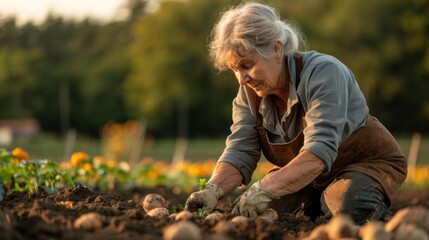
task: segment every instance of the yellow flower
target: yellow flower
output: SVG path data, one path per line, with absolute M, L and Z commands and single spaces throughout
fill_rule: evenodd
M 76 152 L 72 154 L 71 158 L 71 162 L 72 166 L 79 166 L 81 165 L 83 161 L 88 161 L 89 159 L 89 155 L 87 153 L 83 152 Z
M 87 164 L 86 162 L 83 166 L 83 168 L 85 171 L 89 171 L 93 170 L 93 168 L 92 164 L 87 162 Z
M 105 158 L 101 156 L 95 156 L 93 159 L 94 166 L 97 167 L 106 162 Z
M 178 170 L 182 172 L 186 172 L 188 168 L 188 165 L 190 165 L 186 162 L 180 162 L 178 166 Z
M 188 166 L 187 173 L 191 176 L 196 177 L 201 176 L 201 168 L 200 164 L 196 163 L 193 163 Z
M 151 180 L 156 180 L 158 176 L 158 173 L 154 170 L 152 170 L 147 173 L 147 177 Z
M 91 179 L 95 181 L 99 179 L 100 177 L 101 176 L 97 173 L 94 173 L 91 177 Z
M 427 166 L 419 166 L 421 167 L 417 167 L 415 172 L 414 179 L 414 183 L 419 184 L 424 184 L 428 182 L 429 176 L 429 167 Z
M 216 165 L 216 161 L 212 160 L 207 160 L 202 164 L 201 169 L 201 176 L 207 176 L 211 175 Z
M 29 158 L 29 154 L 26 151 L 21 148 L 15 148 L 12 152 L 13 157 L 16 162 L 20 162 L 26 160 L 30 159 Z
M 110 168 L 115 168 L 117 164 L 115 160 L 111 159 L 107 161 L 107 166 Z

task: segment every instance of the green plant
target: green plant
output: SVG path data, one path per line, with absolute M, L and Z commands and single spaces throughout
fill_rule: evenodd
M 57 164 L 49 160 L 36 160 L 20 161 L 22 162 L 15 161 L 13 154 L 5 149 L 0 149 L 0 177 L 3 181 L 4 186 L 11 191 L 25 191 L 34 192 L 40 187 L 44 189 L 49 193 L 55 192 L 58 188 L 66 185 L 70 186 L 74 186 L 74 182 L 71 176 L 60 168 Z
M 204 178 L 200 178 L 199 181 L 199 189 L 200 191 L 205 189 L 206 187 L 206 179 Z
M 172 207 L 172 211 L 173 213 L 177 213 L 183 211 L 184 209 L 184 207 L 180 204 L 176 205 L 178 206 L 174 205 Z
M 196 213 L 198 217 L 206 217 L 209 213 L 210 215 L 210 212 L 206 210 L 202 209 L 204 208 L 199 208 Z

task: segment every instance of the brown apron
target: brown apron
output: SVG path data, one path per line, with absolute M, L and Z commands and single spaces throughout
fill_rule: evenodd
M 344 141 L 340 144 L 337 157 L 334 162 L 329 172 L 322 173 L 309 185 L 316 188 L 323 188 L 333 181 L 336 176 L 346 171 L 357 171 L 368 175 L 374 178 L 383 186 L 389 200 L 395 192 L 399 189 L 406 177 L 406 160 L 398 144 L 395 139 L 385 127 L 375 118 L 369 114 L 366 126 L 356 130 Z M 305 139 L 302 130 L 295 139 L 288 143 L 274 144 L 270 143 L 266 130 L 263 126 L 263 116 L 257 111 L 257 127 L 261 148 L 264 155 L 268 160 L 276 166 L 273 170 L 277 169 L 287 164 L 298 155 Z M 302 65 L 302 57 L 295 58 L 297 69 L 297 84 L 298 86 Z M 297 108 L 304 112 L 302 105 Z M 255 102 L 260 104 L 260 99 Z M 259 110 L 259 105 L 255 108 Z M 304 126 L 306 125 L 303 118 Z M 249 90 L 248 93 L 254 90 Z

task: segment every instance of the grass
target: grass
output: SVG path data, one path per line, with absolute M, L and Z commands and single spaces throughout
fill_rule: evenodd
M 68 158 L 65 153 L 66 149 L 66 142 L 65 138 L 43 134 L 31 139 L 23 140 L 16 140 L 9 146 L 1 146 L 10 149 L 17 147 L 25 149 L 30 155 L 31 159 L 48 159 L 56 161 L 61 161 Z M 186 150 L 185 159 L 190 161 L 209 160 L 216 160 L 222 153 L 225 143 L 225 139 L 195 139 L 188 141 Z M 141 155 L 142 158 L 149 157 L 159 160 L 170 162 L 173 157 L 176 144 L 176 141 L 172 139 L 147 139 L 143 144 Z M 76 142 L 71 152 L 80 151 L 87 152 L 90 156 L 103 155 L 100 151 L 100 141 L 95 139 L 91 139 L 78 135 Z M 417 165 L 429 164 L 429 137 L 422 136 L 421 143 L 417 160 Z M 411 135 L 407 136 L 404 135 L 396 139 L 407 157 L 411 143 Z
M 46 134 L 42 134 L 30 139 L 17 139 L 9 146 L 2 146 L 11 149 L 16 147 L 20 147 L 26 150 L 30 155 L 30 159 L 47 159 L 55 161 L 61 161 L 65 158 L 68 158 L 65 153 L 66 151 L 66 139 L 54 135 Z M 79 137 L 76 142 L 74 146 L 73 151 L 84 151 L 91 155 L 95 155 L 99 154 L 99 142 L 93 139 L 83 137 Z
M 223 149 L 225 146 L 225 139 L 196 139 L 194 140 L 189 140 L 187 144 L 185 159 L 192 161 L 205 160 L 216 160 L 222 153 Z M 160 140 L 156 140 L 150 143 L 144 144 L 142 152 L 142 156 L 145 157 L 146 156 L 167 161 L 171 161 L 173 157 L 176 145 L 176 140 L 170 139 L 164 139 Z
M 64 138 L 51 135 L 43 134 L 30 139 L 17 139 L 9 146 L 0 146 L 8 149 L 12 149 L 16 147 L 20 147 L 26 150 L 30 155 L 30 159 L 49 159 L 55 161 L 60 161 L 68 159 L 66 152 L 66 139 Z M 190 161 L 207 160 L 216 160 L 222 153 L 224 146 L 225 139 L 199 139 L 188 141 L 185 159 Z M 176 141 L 171 139 L 162 139 L 158 140 L 148 139 L 143 144 L 141 155 L 142 158 L 148 157 L 169 162 L 172 160 L 175 151 Z M 81 136 L 78 136 L 71 152 L 82 151 L 87 153 L 91 156 L 102 155 L 100 141 L 96 139 L 92 139 Z

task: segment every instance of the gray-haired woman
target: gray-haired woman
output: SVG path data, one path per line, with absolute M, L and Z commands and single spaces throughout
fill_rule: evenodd
M 221 198 L 243 184 L 248 185 L 262 153 L 275 166 L 263 179 L 256 182 L 235 201 L 233 213 L 252 217 L 259 214 L 268 207 L 283 211 L 305 214 L 313 218 L 322 215 L 329 217 L 341 213 L 350 214 L 356 223 L 362 224 L 369 220 L 382 220 L 388 217 L 391 196 L 399 189 L 406 176 L 406 160 L 396 141 L 386 128 L 375 118 L 371 116 L 364 97 L 352 72 L 336 58 L 313 51 L 300 52 L 301 35 L 293 26 L 281 20 L 275 10 L 267 5 L 249 2 L 226 11 L 213 28 L 209 51 L 216 68 L 220 70 L 232 70 L 240 84 L 237 96 L 233 102 L 233 121 L 224 152 L 220 158 L 205 190 L 192 193 L 188 199 L 185 208 L 191 210 L 199 208 L 212 211 Z

